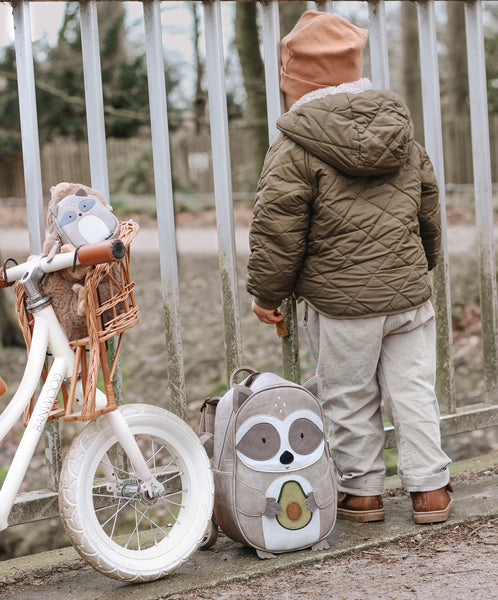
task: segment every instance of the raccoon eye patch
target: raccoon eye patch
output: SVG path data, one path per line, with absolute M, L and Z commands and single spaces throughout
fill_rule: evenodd
M 250 459 L 262 461 L 270 459 L 277 454 L 280 448 L 280 437 L 276 428 L 272 425 L 268 423 L 258 423 L 249 429 L 238 443 L 236 449 Z
M 81 212 L 87 212 L 95 205 L 96 201 L 96 200 L 92 198 L 88 198 L 79 203 L 79 208 Z
M 323 433 L 319 427 L 309 419 L 301 418 L 295 421 L 291 426 L 289 432 L 289 444 L 296 453 L 304 455 L 309 454 L 315 450 L 323 441 Z
M 62 227 L 69 224 L 77 219 L 77 214 L 73 211 L 69 211 L 65 213 L 64 214 L 59 221 L 59 225 Z

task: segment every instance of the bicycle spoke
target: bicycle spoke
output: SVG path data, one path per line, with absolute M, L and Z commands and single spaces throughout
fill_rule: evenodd
M 139 526 L 140 524 L 143 519 L 143 514 L 141 518 L 137 523 L 137 512 L 141 513 L 140 512 L 137 508 L 135 505 L 135 510 L 134 514 L 135 518 L 135 527 L 131 534 L 130 535 L 127 542 L 124 547 L 127 548 L 133 537 L 136 531 L 138 548 L 139 552 L 141 550 L 140 543 L 139 530 Z
M 141 520 L 145 518 L 149 523 L 151 527 L 153 526 L 160 531 L 166 536 L 168 535 L 168 532 L 166 531 L 150 517 L 148 513 L 148 509 L 145 510 L 145 512 L 141 512 L 137 507 L 137 512 L 142 516 Z
M 131 498 L 126 501 L 121 508 L 116 511 L 116 514 L 120 513 L 126 506 L 130 504 L 130 502 L 135 498 Z M 114 516 L 113 514 L 112 516 L 108 518 L 105 522 L 101 524 L 101 527 L 104 528 L 107 524 Z
M 119 507 L 117 511 L 116 510 L 113 526 L 111 532 L 109 536 L 112 540 L 113 538 L 115 529 L 117 521 L 118 514 L 119 512 Z M 118 508 L 121 502 L 121 498 L 120 497 L 118 504 Z
M 165 479 L 162 483 L 168 483 L 178 477 L 181 477 L 183 474 L 183 472 L 179 471 L 175 473 L 174 473 L 169 477 Z M 158 479 L 166 470 L 167 469 L 163 469 L 163 471 L 162 471 L 156 475 L 156 479 Z
M 106 494 L 94 493 L 91 495 L 95 498 L 106 498 L 113 499 L 120 498 L 124 498 L 124 496 L 118 496 L 114 494 Z
M 171 516 L 175 522 L 178 522 L 178 519 L 176 515 L 172 513 L 169 507 L 168 503 L 165 503 L 165 507 L 168 512 Z M 175 504 L 181 508 L 184 508 L 184 506 L 179 504 Z M 170 504 L 174 504 L 176 503 L 172 503 Z
M 119 506 L 120 502 L 121 502 L 121 498 L 119 498 L 117 503 L 109 504 L 105 506 L 95 509 L 95 511 L 96 513 L 111 509 L 112 508 L 116 507 L 114 506 Z
M 110 463 L 108 463 L 104 461 L 100 461 L 100 464 L 104 465 L 109 467 L 115 471 L 120 471 L 126 475 L 128 479 L 131 475 L 130 471 L 125 470 L 115 466 Z M 109 481 L 106 479 L 102 480 L 105 481 Z
M 161 497 L 162 500 L 167 500 L 171 502 L 169 499 L 174 496 L 182 494 L 183 490 L 179 491 L 173 491 L 163 495 Z

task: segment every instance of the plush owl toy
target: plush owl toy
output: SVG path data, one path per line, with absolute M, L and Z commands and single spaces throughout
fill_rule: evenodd
M 47 226 L 47 234 L 42 251 L 48 255 L 56 253 L 72 251 L 81 245 L 105 240 L 116 236 L 119 229 L 119 222 L 112 213 L 112 208 L 103 195 L 99 192 L 82 184 L 62 182 L 52 187 L 46 222 Z M 55 272 L 47 276 L 43 283 L 44 291 L 51 297 L 54 310 L 65 330 L 69 340 L 79 339 L 88 335 L 86 324 L 84 301 L 84 282 L 87 269 L 83 267 L 77 267 L 74 271 L 70 269 Z

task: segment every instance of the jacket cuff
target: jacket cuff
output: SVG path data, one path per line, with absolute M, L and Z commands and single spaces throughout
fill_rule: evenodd
M 271 301 L 267 301 L 263 299 L 255 297 L 254 296 L 254 300 L 257 305 L 262 308 L 265 309 L 271 310 L 276 309 L 280 306 L 280 302 Z

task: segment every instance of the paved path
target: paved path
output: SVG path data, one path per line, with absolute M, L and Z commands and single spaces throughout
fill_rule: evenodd
M 218 250 L 216 227 L 192 228 L 182 227 L 177 229 L 177 246 L 179 254 L 216 254 Z M 29 248 L 29 239 L 28 230 L 21 228 L 15 228 L 7 230 L 0 229 L 0 256 L 5 257 L 17 255 L 25 255 Z M 141 228 L 133 244 L 133 252 L 157 253 L 159 249 L 158 234 L 156 228 Z M 235 233 L 237 253 L 241 255 L 249 255 L 248 228 L 237 228 Z
M 216 227 L 178 227 L 177 232 L 177 246 L 179 254 L 216 254 L 218 250 Z M 477 252 L 476 231 L 474 225 L 453 225 L 448 227 L 448 247 L 450 255 Z M 29 246 L 29 238 L 27 230 L 22 228 L 14 228 L 9 230 L 0 229 L 0 256 L 4 258 L 10 256 L 21 257 L 27 254 Z M 139 232 L 133 243 L 133 252 L 158 253 L 159 247 L 157 229 L 150 227 L 143 227 Z M 249 255 L 248 228 L 238 226 L 235 231 L 236 248 L 239 255 L 244 256 Z M 495 240 L 498 244 L 498 228 L 495 228 Z

